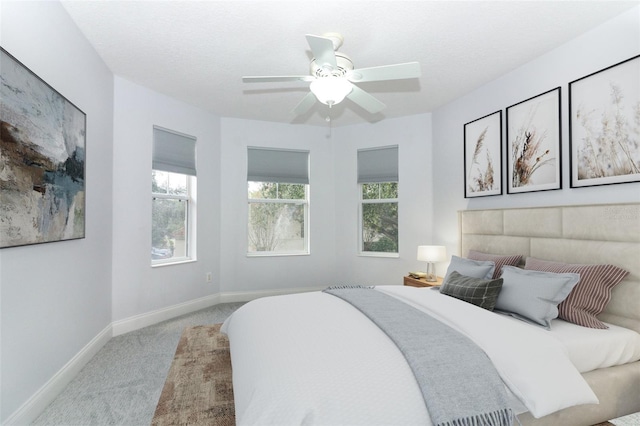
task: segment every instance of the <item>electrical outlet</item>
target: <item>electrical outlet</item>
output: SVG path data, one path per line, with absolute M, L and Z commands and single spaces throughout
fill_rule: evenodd
M 210 283 L 211 281 L 212 283 L 212 274 L 211 272 L 207 272 L 206 275 L 206 282 Z

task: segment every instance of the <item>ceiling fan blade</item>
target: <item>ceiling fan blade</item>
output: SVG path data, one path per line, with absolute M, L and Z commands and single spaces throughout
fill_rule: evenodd
M 365 91 L 361 89 L 357 86 L 352 84 L 352 91 L 346 96 L 351 100 L 363 108 L 371 114 L 375 114 L 383 110 L 387 106 Z
M 420 63 L 416 62 L 409 62 L 411 63 L 406 63 L 391 65 L 366 68 L 356 69 L 348 73 L 347 79 L 352 82 L 359 82 L 378 81 L 400 79 L 416 78 L 420 77 L 421 73 Z
M 334 48 L 332 40 L 328 38 L 311 35 L 306 35 L 307 40 L 315 59 L 317 65 L 321 67 L 325 65 L 329 65 L 334 69 L 338 68 L 336 60 Z
M 302 115 L 309 111 L 316 101 L 315 95 L 311 92 L 309 92 L 298 104 L 291 112 L 297 116 Z
M 300 81 L 309 82 L 315 79 L 312 75 L 303 75 L 301 76 L 250 76 L 242 77 L 243 83 L 251 83 L 274 82 L 279 82 Z

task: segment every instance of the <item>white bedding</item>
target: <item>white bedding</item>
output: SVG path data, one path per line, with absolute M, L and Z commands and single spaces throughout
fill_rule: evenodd
M 632 330 L 608 323 L 609 329 L 593 329 L 576 325 L 556 318 L 551 323 L 551 329 L 550 333 L 560 340 L 567 349 L 569 358 L 577 369 L 582 373 L 597 369 L 620 365 L 640 360 L 640 335 Z
M 223 330 L 230 338 L 237 424 L 406 424 L 431 424 L 420 390 L 403 356 L 388 337 L 355 308 L 337 297 L 318 292 L 258 299 L 245 305 L 224 322 Z M 396 297 L 433 315 L 472 338 L 489 355 L 510 391 L 534 416 L 539 417 L 570 406 L 597 402 L 597 398 L 572 364 L 562 343 L 544 330 L 491 313 L 434 291 L 402 286 L 382 286 L 375 289 Z

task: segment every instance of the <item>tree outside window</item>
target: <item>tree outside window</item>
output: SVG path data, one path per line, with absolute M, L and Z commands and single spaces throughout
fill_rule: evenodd
M 361 227 L 362 233 L 361 252 L 387 253 L 398 253 L 398 203 L 397 198 L 398 190 L 398 186 L 397 182 L 388 182 L 384 183 L 371 183 L 361 184 L 362 191 L 361 194 Z
M 293 254 L 308 253 L 307 220 L 307 185 L 270 182 L 256 182 L 248 181 L 249 222 L 248 227 L 248 253 L 253 254 Z

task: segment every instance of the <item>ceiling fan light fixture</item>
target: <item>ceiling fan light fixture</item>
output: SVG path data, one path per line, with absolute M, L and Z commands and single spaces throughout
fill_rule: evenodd
M 319 102 L 330 106 L 341 103 L 348 94 L 352 91 L 352 85 L 344 78 L 327 77 L 329 78 L 319 78 L 310 83 L 310 91 L 315 95 Z
M 312 108 L 316 100 L 330 107 L 340 103 L 348 96 L 353 103 L 370 114 L 378 114 L 385 108 L 384 104 L 354 83 L 418 78 L 421 74 L 420 64 L 416 62 L 403 63 L 374 67 L 354 69 L 354 65 L 350 58 L 337 50 L 341 45 L 343 40 L 341 34 L 328 33 L 321 37 L 309 34 L 305 35 L 313 56 L 310 65 L 310 75 L 268 76 L 243 76 L 243 82 L 273 82 L 296 81 L 311 82 L 310 90 L 292 111 L 297 116 L 304 115 Z

